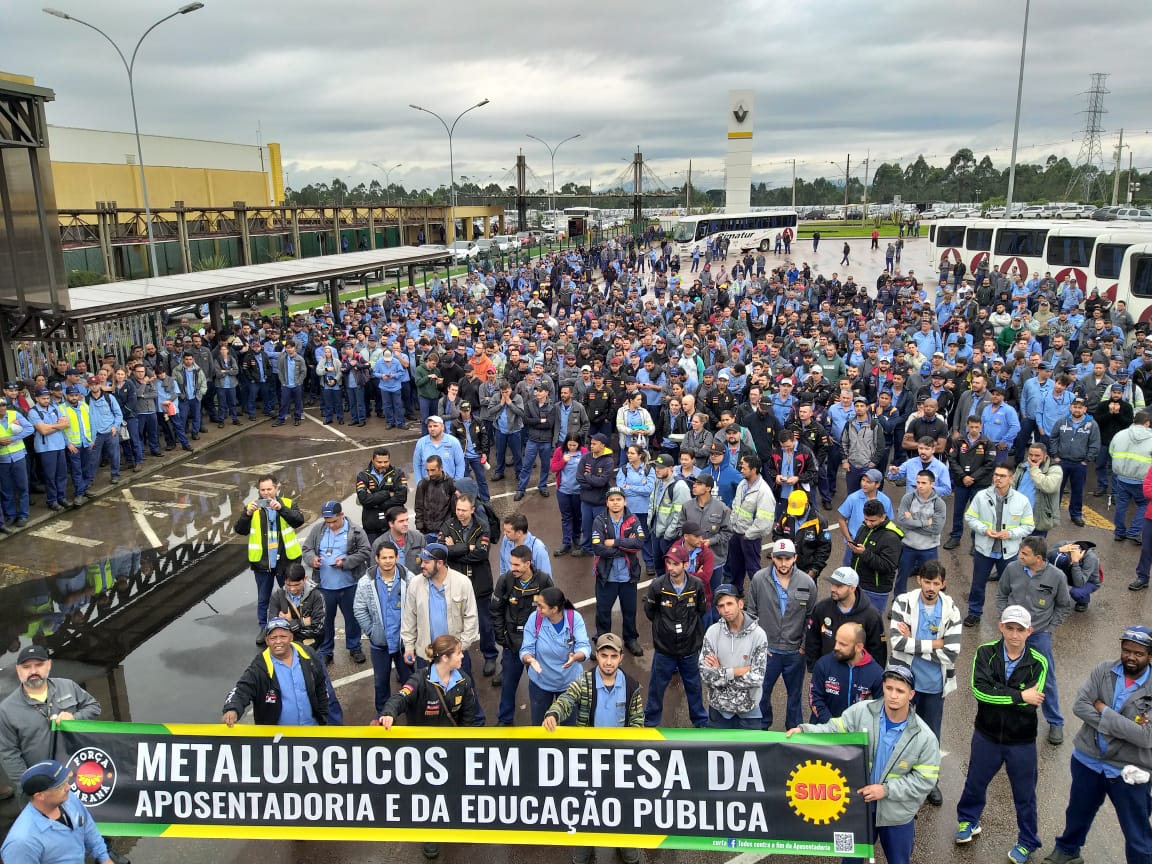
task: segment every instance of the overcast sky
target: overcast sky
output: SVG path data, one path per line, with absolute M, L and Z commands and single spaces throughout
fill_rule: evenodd
M 691 158 L 696 186 L 722 186 L 728 89 L 749 88 L 756 92 L 754 180 L 783 185 L 790 182 L 792 158 L 801 177 L 834 176 L 850 152 L 854 176 L 863 177 L 863 160 L 907 162 L 921 152 L 938 165 L 963 146 L 1008 165 L 1025 0 L 968 0 L 950 4 L 905 0 L 778 0 L 664 1 L 653 14 L 633 15 L 644 4 L 588 0 L 578 3 L 502 0 L 478 3 L 397 1 L 205 0 L 205 9 L 166 22 L 148 37 L 137 60 L 136 83 L 141 132 L 246 143 L 280 141 L 290 186 L 341 176 L 355 183 L 384 175 L 369 163 L 404 164 L 390 176 L 410 188 L 447 182 L 447 135 L 435 118 L 407 107 L 416 102 L 450 119 L 484 97 L 492 101 L 460 121 L 454 139 L 456 174 L 481 182 L 513 183 L 512 166 L 521 147 L 541 185 L 549 183 L 549 153 L 525 133 L 553 142 L 580 132 L 557 153 L 557 183 L 593 181 L 597 190 L 613 183 L 639 145 L 652 171 L 669 185 L 679 185 Z M 1021 130 L 1021 160 L 1041 161 L 1050 153 L 1077 157 L 1090 72 L 1109 72 L 1103 151 L 1110 161 L 1118 128 L 1127 127 L 1137 166 L 1152 166 L 1152 97 L 1146 54 L 1152 27 L 1145 0 L 1038 0 L 1032 4 Z M 126 77 L 111 47 L 86 27 L 46 15 L 31 0 L 0 0 L 0 68 L 34 77 L 57 93 L 48 120 L 57 125 L 131 131 Z M 107 32 L 129 53 L 139 35 L 169 7 L 163 0 L 51 0 Z

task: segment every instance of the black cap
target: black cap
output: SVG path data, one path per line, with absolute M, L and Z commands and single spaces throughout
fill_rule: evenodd
M 51 659 L 45 646 L 34 644 L 24 647 L 20 652 L 17 659 L 17 666 L 31 660 L 37 660 L 46 661 Z
M 902 681 L 909 685 L 914 691 L 915 687 L 915 678 L 912 669 L 905 665 L 892 663 L 885 667 L 882 677 L 882 679 L 894 678 Z
M 713 594 L 713 602 L 716 603 L 722 597 L 728 596 L 739 599 L 743 596 L 733 584 L 725 583 L 715 587 Z

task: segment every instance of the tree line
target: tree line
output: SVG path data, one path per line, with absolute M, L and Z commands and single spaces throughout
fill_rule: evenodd
M 868 176 L 867 201 L 889 205 L 897 195 L 905 203 L 947 202 L 1001 204 L 1007 195 L 1009 167 L 997 168 L 988 154 L 978 160 L 969 148 L 961 148 L 943 165 L 930 165 L 922 154 L 909 164 L 882 162 Z M 1077 176 L 1076 167 L 1065 157 L 1051 155 L 1042 163 L 1017 163 L 1014 197 L 1016 202 L 1044 203 L 1051 201 L 1105 204 L 1111 202 L 1114 172 L 1088 167 Z M 351 187 L 339 177 L 328 183 L 321 182 L 286 191 L 287 203 L 312 206 L 342 204 L 447 204 L 449 197 L 446 184 L 436 188 L 408 189 L 398 183 L 382 184 L 378 179 Z M 619 208 L 631 206 L 633 194 L 629 187 L 590 191 L 589 186 L 568 182 L 557 190 L 557 207 L 589 204 L 589 195 L 594 194 L 594 207 Z M 846 199 L 843 180 L 821 177 L 810 180 L 797 176 L 794 201 L 798 206 L 843 205 Z M 456 185 L 458 202 L 514 205 L 516 188 L 492 182 L 482 184 L 463 175 Z M 701 188 L 694 184 L 687 190 L 684 185 L 644 192 L 644 197 L 674 204 L 690 200 L 694 207 L 723 207 L 725 190 Z M 1120 170 L 1118 203 L 1126 202 L 1129 181 L 1136 184 L 1132 202 L 1139 204 L 1152 198 L 1151 172 L 1132 171 Z M 763 182 L 751 185 L 752 206 L 790 206 L 793 201 L 793 186 L 771 186 Z M 847 203 L 859 205 L 864 199 L 864 177 L 854 171 L 847 184 Z M 529 191 L 531 196 L 541 202 L 549 191 L 543 188 Z

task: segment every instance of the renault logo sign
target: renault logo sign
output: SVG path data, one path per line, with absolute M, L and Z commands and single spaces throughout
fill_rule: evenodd
M 748 115 L 748 110 L 740 103 L 733 111 L 733 115 L 737 122 L 741 124 L 744 122 Z

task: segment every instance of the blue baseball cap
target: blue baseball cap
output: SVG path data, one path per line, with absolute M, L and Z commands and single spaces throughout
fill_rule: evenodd
M 1130 641 L 1141 645 L 1147 649 L 1152 650 L 1152 630 L 1145 626 L 1141 625 L 1134 625 L 1126 628 L 1121 635 L 1121 641 Z
M 420 557 L 423 560 L 428 560 L 447 561 L 448 555 L 448 548 L 444 544 L 438 543 L 431 543 L 421 550 Z
M 21 788 L 26 796 L 31 796 L 37 793 L 59 786 L 68 780 L 69 775 L 65 766 L 56 760 L 44 760 L 29 767 L 20 777 Z

